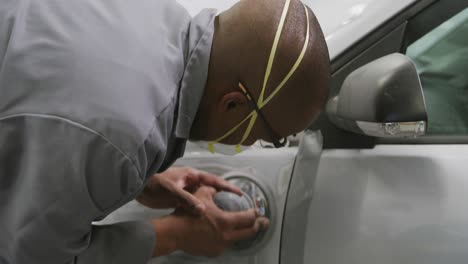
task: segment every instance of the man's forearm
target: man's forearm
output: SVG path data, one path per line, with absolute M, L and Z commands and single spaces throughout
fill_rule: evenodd
M 152 223 L 156 237 L 156 242 L 155 247 L 153 253 L 153 257 L 157 257 L 167 255 L 177 250 L 178 250 L 178 242 L 181 231 L 182 226 L 177 222 L 179 222 L 177 218 L 171 215 L 165 217 L 153 220 Z

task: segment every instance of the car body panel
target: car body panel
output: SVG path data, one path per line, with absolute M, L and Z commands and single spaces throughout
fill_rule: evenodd
M 415 264 L 466 263 L 468 259 L 468 213 L 465 206 L 468 195 L 468 175 L 465 170 L 468 163 L 468 145 L 378 145 L 375 149 L 363 150 L 324 150 L 322 155 L 314 191 L 314 197 L 309 209 L 309 221 L 306 229 L 307 235 L 304 263 L 335 263 L 339 264 L 386 263 L 411 263 Z
M 305 3 L 310 6 L 315 13 L 323 29 L 329 49 L 330 57 L 333 60 L 368 34 L 383 24 L 401 11 L 417 1 L 415 0 L 395 0 L 391 1 L 373 0 L 336 0 L 322 1 L 306 0 Z
M 308 211 L 314 195 L 314 186 L 321 157 L 323 142 L 323 138 L 321 132 L 307 130 L 299 143 L 298 153 L 296 157 L 293 171 L 289 185 L 287 199 L 283 216 L 281 243 L 280 259 L 279 263 L 304 263 L 303 258 L 305 255 L 305 251 L 310 250 L 304 246 L 308 239 L 305 229 L 309 224 Z

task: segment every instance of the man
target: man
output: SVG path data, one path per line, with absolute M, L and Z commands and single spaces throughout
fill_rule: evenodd
M 219 151 L 219 143 L 232 145 L 235 152 L 259 139 L 270 141 L 278 147 L 282 145 L 280 138 L 305 129 L 318 114 L 325 101 L 329 79 L 328 54 L 322 32 L 312 12 L 297 0 L 245 0 L 218 16 L 211 10 L 206 10 L 191 19 L 184 9 L 172 0 L 103 1 L 99 0 L 0 0 L 0 263 L 51 263 L 145 263 L 148 259 L 180 250 L 196 255 L 212 256 L 220 254 L 233 242 L 251 237 L 261 228 L 267 228 L 268 220 L 258 217 L 255 211 L 232 213 L 222 211 L 214 205 L 212 198 L 216 191 L 223 190 L 239 193 L 237 188 L 208 173 L 185 168 L 168 168 L 183 152 L 186 140 L 206 140 L 211 151 Z M 164 218 L 94 227 L 91 222 L 101 219 L 133 198 L 152 208 L 178 208 L 174 213 Z

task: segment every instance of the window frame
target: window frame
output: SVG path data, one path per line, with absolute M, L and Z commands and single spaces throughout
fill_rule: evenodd
M 468 7 L 468 0 L 440 0 L 435 2 L 410 19 L 408 22 L 404 41 L 400 51 L 401 53 L 406 54 L 407 48 L 413 43 L 437 27 Z M 376 144 L 468 144 L 468 134 L 466 135 L 428 135 L 416 138 L 378 138 Z
M 332 85 L 330 93 L 330 98 L 338 93 L 345 78 L 354 70 L 380 57 L 396 52 L 404 53 L 409 45 L 442 23 L 468 6 L 468 0 L 421 0 L 414 3 L 384 23 L 375 30 L 353 45 L 331 62 L 332 78 Z M 309 128 L 313 130 L 321 130 L 324 137 L 324 149 L 361 149 L 372 148 L 379 144 L 468 144 L 468 135 L 464 136 L 426 136 L 418 138 L 377 138 L 358 134 L 342 130 L 331 123 L 323 111 L 318 120 Z M 431 17 L 429 23 L 427 17 Z M 440 12 L 441 9 L 446 11 Z

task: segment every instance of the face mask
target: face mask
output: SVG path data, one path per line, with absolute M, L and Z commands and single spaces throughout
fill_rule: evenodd
M 286 0 L 278 28 L 274 40 L 270 54 L 264 78 L 263 86 L 259 97 L 256 104 L 259 110 L 267 105 L 286 83 L 299 66 L 304 57 L 309 41 L 309 12 L 305 5 L 303 5 L 306 13 L 307 25 L 305 40 L 300 54 L 296 61 L 288 73 L 279 84 L 267 98 L 264 98 L 267 85 L 273 65 L 274 60 L 279 41 L 287 15 L 291 0 Z M 207 149 L 212 153 L 235 154 L 239 153 L 247 147 L 242 145 L 248 137 L 253 127 L 258 116 L 257 112 L 253 111 L 237 125 L 220 137 L 210 142 L 202 143 L 201 147 Z M 225 145 L 218 143 L 232 134 L 248 120 L 248 125 L 240 142 L 234 146 Z
M 205 149 L 209 151 L 214 154 L 215 153 L 232 156 L 251 148 L 252 147 L 239 145 L 240 146 L 235 146 L 223 144 L 222 143 L 212 144 L 212 142 L 204 141 L 193 141 L 192 143 L 203 149 Z

